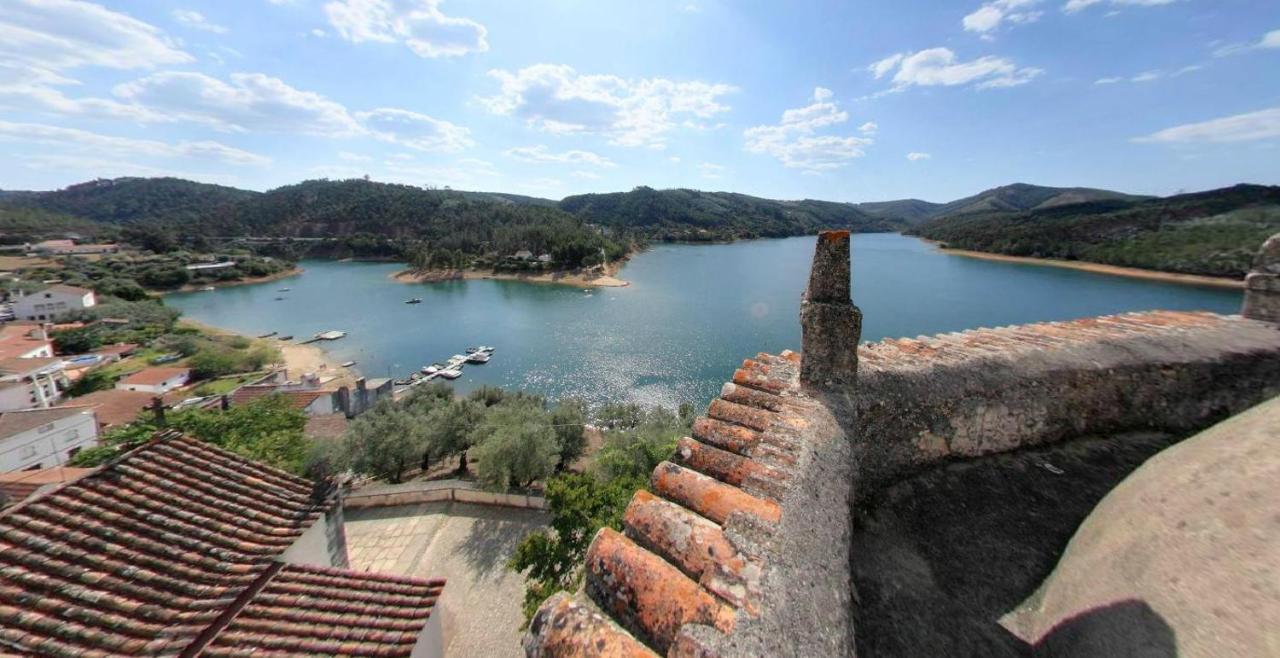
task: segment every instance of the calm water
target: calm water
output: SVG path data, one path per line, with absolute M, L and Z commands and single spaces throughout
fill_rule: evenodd
M 464 391 L 486 384 L 537 391 L 551 396 L 576 395 L 592 401 L 627 400 L 673 405 L 684 400 L 705 404 L 744 357 L 800 346 L 798 311 L 814 241 L 813 237 L 706 246 L 662 245 L 633 258 L 620 275 L 632 286 L 585 293 L 574 287 L 501 281 L 461 281 L 408 285 L 387 278 L 401 267 L 395 264 L 307 261 L 304 274 L 278 282 L 169 296 L 166 301 L 198 321 L 255 335 L 275 331 L 304 338 L 329 328 L 348 331 L 348 338 L 324 345 L 338 360 L 354 360 L 367 377 L 401 376 L 479 343 L 499 348 L 490 364 L 468 365 L 454 385 Z M 993 262 L 940 254 L 916 239 L 890 234 L 854 236 L 854 299 L 864 312 L 864 340 L 1158 308 L 1237 312 L 1239 292 L 1144 281 L 1056 268 Z M 422 305 L 403 304 L 409 297 L 423 297 Z

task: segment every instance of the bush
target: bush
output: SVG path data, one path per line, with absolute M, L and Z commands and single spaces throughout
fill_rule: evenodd
M 239 372 L 241 367 L 241 357 L 232 350 L 224 347 L 208 346 L 201 349 L 189 359 L 188 365 L 196 379 L 207 379 L 219 377 Z
M 559 460 L 559 449 L 555 432 L 549 423 L 549 414 L 539 406 L 525 403 L 509 404 L 499 404 L 488 411 L 473 433 L 473 453 L 477 460 L 477 479 L 484 488 L 494 491 L 505 491 L 515 487 L 525 487 L 552 474 Z

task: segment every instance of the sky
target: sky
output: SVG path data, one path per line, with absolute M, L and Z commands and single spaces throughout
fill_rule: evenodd
M 640 185 L 732 191 L 773 198 L 867 201 L 907 198 L 946 201 L 1012 182 L 1095 187 L 1162 195 L 1241 183 L 1280 184 L 1280 3 L 1275 0 L 874 0 L 835 2 L 739 0 L 116 0 L 4 0 L 0 5 L 0 189 L 53 189 L 99 177 L 168 175 L 262 191 L 312 178 L 369 178 L 420 186 L 508 192 L 548 197 L 627 190 Z

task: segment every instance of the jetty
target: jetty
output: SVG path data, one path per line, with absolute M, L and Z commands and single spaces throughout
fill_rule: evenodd
M 341 339 L 347 335 L 345 331 L 335 330 L 329 330 L 315 334 L 312 338 L 305 341 L 301 344 L 308 344 L 321 341 L 333 341 Z

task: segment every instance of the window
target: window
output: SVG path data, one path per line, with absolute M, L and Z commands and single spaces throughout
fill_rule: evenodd
M 70 460 L 74 458 L 81 450 L 81 447 L 75 447 L 68 451 L 67 455 L 67 459 Z
M 37 463 L 27 467 L 22 470 L 26 471 L 36 471 L 42 469 L 42 463 Z
M 25 459 L 30 458 L 36 456 L 37 452 L 37 449 L 35 445 L 29 445 L 23 446 L 20 450 L 20 458 Z
M 70 443 L 78 440 L 80 436 L 78 429 L 72 429 L 68 432 L 67 432 L 63 439 L 64 443 Z

